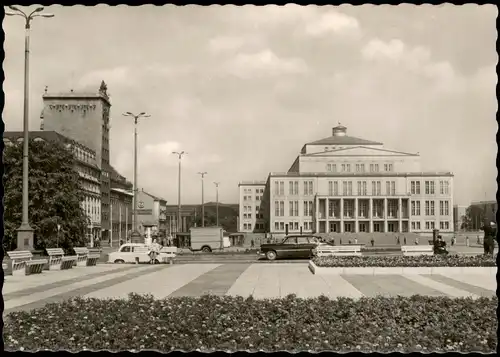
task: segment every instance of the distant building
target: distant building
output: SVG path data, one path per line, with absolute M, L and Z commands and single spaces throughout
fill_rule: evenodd
M 498 205 L 497 201 L 476 201 L 471 203 L 471 217 L 470 217 L 473 230 L 479 230 L 484 224 L 488 224 L 492 222 L 496 223 L 496 213 L 498 209 Z
M 42 96 L 44 105 L 41 117 L 41 127 L 45 131 L 55 131 L 77 142 L 94 151 L 95 160 L 96 164 L 101 171 L 100 180 L 101 206 L 100 212 L 101 216 L 102 243 L 106 242 L 110 239 L 111 219 L 111 174 L 114 170 L 110 164 L 110 113 L 111 103 L 106 84 L 103 81 L 97 92 L 91 93 L 74 92 L 58 93 L 46 93 Z
M 111 182 L 110 199 L 111 197 L 110 215 L 112 230 L 110 233 L 111 245 L 117 247 L 120 241 L 121 240 L 125 242 L 131 233 L 132 229 L 133 209 L 132 205 L 133 201 L 133 185 L 121 175 L 111 166 L 110 174 Z
M 454 231 L 457 232 L 461 230 L 464 223 L 464 217 L 466 216 L 467 206 L 456 205 L 455 204 L 453 208 L 454 222 Z
M 266 228 L 263 203 L 264 192 L 266 187 L 266 181 L 248 181 L 239 183 L 239 200 L 240 204 L 238 222 L 239 232 L 265 232 Z
M 181 205 L 181 218 L 180 225 L 177 224 L 178 218 L 178 205 L 166 205 L 166 217 L 167 233 L 168 235 L 178 233 L 185 233 L 189 232 L 189 229 L 195 225 L 196 218 L 198 214 L 200 209 L 200 205 Z M 179 231 L 178 226 L 180 229 Z
M 153 235 L 163 238 L 167 236 L 166 207 L 167 201 L 164 199 L 151 194 L 143 190 L 140 190 L 137 195 L 137 213 L 138 225 L 137 227 L 140 233 L 150 237 Z
M 444 232 L 453 232 L 453 174 L 449 172 L 422 172 L 419 153 L 406 153 L 385 148 L 382 143 L 348 136 L 346 127 L 340 125 L 333 128 L 331 136 L 314 142 L 306 143 L 288 171 L 281 173 L 270 173 L 266 182 L 261 206 L 268 229 L 272 233 L 282 234 L 287 231 L 295 233 L 300 231 L 321 233 L 338 232 L 407 232 L 428 233 L 437 228 Z M 240 187 L 240 212 L 245 213 L 244 207 L 248 205 L 248 197 L 243 190 L 251 188 L 243 183 Z M 240 213 L 240 226 L 245 232 L 245 223 Z M 258 222 L 254 221 L 251 231 L 256 231 Z M 257 190 L 263 189 L 261 184 Z

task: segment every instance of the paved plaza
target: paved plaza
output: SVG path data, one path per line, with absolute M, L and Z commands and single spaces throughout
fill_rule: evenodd
M 495 276 L 475 275 L 386 275 L 374 276 L 354 275 L 344 276 L 312 275 L 305 262 L 301 264 L 190 264 L 168 265 L 123 265 L 101 264 L 94 267 L 84 267 L 63 271 L 45 271 L 40 275 L 21 276 L 19 277 L 7 276 L 3 291 L 5 306 L 5 313 L 42 307 L 47 303 L 61 301 L 74 296 L 97 298 L 126 298 L 129 293 L 150 294 L 158 298 L 182 296 L 198 296 L 208 293 L 219 295 L 247 296 L 252 295 L 257 299 L 283 297 L 293 293 L 300 297 L 314 297 L 324 295 L 333 298 L 342 296 L 355 298 L 380 295 L 391 296 L 401 295 L 408 296 L 416 294 L 435 296 L 463 297 L 495 296 L 496 282 Z

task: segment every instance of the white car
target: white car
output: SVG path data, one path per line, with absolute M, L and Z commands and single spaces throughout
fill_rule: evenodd
M 124 263 L 134 263 L 138 260 L 139 263 L 147 263 L 151 260 L 148 254 L 149 248 L 147 244 L 139 243 L 125 243 L 115 252 L 110 253 L 108 258 L 108 262 L 111 263 L 123 264 Z M 158 256 L 155 263 L 159 263 L 166 260 L 164 258 L 174 258 L 177 252 L 177 247 L 162 247 Z

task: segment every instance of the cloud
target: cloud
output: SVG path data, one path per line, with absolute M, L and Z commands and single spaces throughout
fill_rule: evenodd
M 77 83 L 78 88 L 86 88 L 91 87 L 97 90 L 102 80 L 103 80 L 109 85 L 114 87 L 118 87 L 130 85 L 134 82 L 132 76 L 133 71 L 131 71 L 128 67 L 124 66 L 120 66 L 118 67 L 89 71 L 81 77 Z
M 234 75 L 243 78 L 248 78 L 253 76 L 264 75 L 302 74 L 308 71 L 307 64 L 302 59 L 294 58 L 279 58 L 275 53 L 268 49 L 258 52 L 249 54 L 247 53 L 243 53 L 239 54 L 228 63 L 227 70 Z
M 249 34 L 243 34 L 238 36 L 236 35 L 222 35 L 211 38 L 208 43 L 208 48 L 211 53 L 215 54 L 224 53 L 229 51 L 233 51 L 240 50 L 244 48 L 255 48 L 261 44 L 262 40 L 257 36 Z
M 353 17 L 335 11 L 331 11 L 320 15 L 319 18 L 313 20 L 308 23 L 305 28 L 305 32 L 309 35 L 315 37 L 333 33 L 333 34 L 346 33 L 360 30 L 360 26 L 358 20 Z

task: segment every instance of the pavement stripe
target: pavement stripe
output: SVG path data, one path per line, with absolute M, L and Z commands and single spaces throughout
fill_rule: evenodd
M 226 294 L 233 296 L 240 296 L 247 297 L 252 295 L 258 282 L 262 269 L 262 265 L 253 264 L 246 269 L 232 285 L 229 289 Z
M 452 279 L 460 281 L 476 287 L 479 287 L 487 290 L 496 291 L 497 285 L 496 275 L 466 274 L 456 274 L 451 273 L 447 274 L 440 274 L 440 275 L 448 277 Z
M 450 276 L 438 275 L 427 275 L 425 276 L 434 281 L 448 285 L 458 289 L 464 290 L 470 294 L 473 294 L 478 296 L 482 296 L 491 297 L 496 296 L 496 291 L 477 286 L 472 285 L 462 281 L 456 280 L 463 278 L 460 276 L 456 276 L 454 279 Z
M 170 269 L 162 270 L 157 271 L 144 276 L 140 276 L 135 278 L 103 289 L 97 290 L 85 295 L 85 297 L 100 298 L 126 298 L 130 292 L 141 294 L 150 294 L 157 298 L 164 298 L 200 276 L 220 266 L 216 264 L 209 265 L 205 264 L 197 266 L 191 265 L 176 265 L 170 266 Z
M 363 293 L 347 280 L 343 277 L 339 275 L 323 275 L 325 276 L 317 275 L 322 277 L 322 278 L 329 287 L 329 298 L 347 297 L 351 298 L 356 299 L 363 297 L 364 295 Z
M 276 273 L 282 265 L 262 264 L 264 265 L 259 265 L 259 275 L 257 283 L 253 291 L 253 296 L 255 299 L 276 298 L 280 297 L 281 294 L 280 289 L 280 284 L 279 279 L 276 275 Z
M 465 290 L 459 287 L 450 286 L 450 284 L 441 282 L 431 278 L 433 275 L 416 275 L 405 275 L 405 278 L 439 291 L 449 296 L 456 297 L 467 297 L 478 298 L 479 296 L 475 294 Z
M 303 266 L 293 265 L 294 266 L 284 267 L 279 270 L 280 292 L 281 297 L 284 297 L 290 294 L 294 294 L 298 297 L 303 298 L 311 298 L 318 297 L 322 295 L 329 297 L 331 288 L 329 284 L 327 284 L 321 275 L 312 275 L 309 270 L 307 265 Z
M 228 290 L 234 282 L 250 265 L 248 264 L 225 264 L 219 266 L 212 270 L 198 277 L 189 283 L 176 290 L 168 296 L 170 297 L 189 296 L 200 296 L 207 293 L 220 296 L 226 294 Z
M 48 303 L 59 302 L 75 296 L 82 296 L 96 290 L 102 289 L 108 286 L 120 283 L 156 270 L 168 268 L 170 266 L 160 265 L 148 265 L 137 268 L 134 272 L 126 271 L 104 275 L 100 277 L 71 284 L 15 299 L 5 302 L 5 313 L 21 310 L 28 310 L 45 306 Z
M 130 266 L 123 266 L 113 267 L 113 269 L 107 269 L 103 271 L 88 273 L 93 270 L 74 269 L 68 270 L 72 274 L 60 274 L 67 271 L 60 272 L 56 271 L 49 272 L 45 272 L 37 276 L 38 281 L 29 282 L 24 282 L 20 281 L 15 283 L 6 283 L 4 286 L 4 301 L 26 295 L 29 295 L 67 285 L 70 283 L 74 283 L 96 278 L 110 274 L 130 270 L 137 267 L 135 264 Z M 48 273 L 52 275 L 49 277 L 45 276 Z M 5 291 L 10 291 L 6 293 Z
M 417 294 L 431 296 L 447 296 L 439 291 L 412 281 L 400 275 L 369 275 L 342 275 L 342 278 L 346 280 L 364 295 L 370 297 L 374 297 L 378 295 L 387 296 L 395 296 L 399 295 L 404 296 L 411 296 Z

